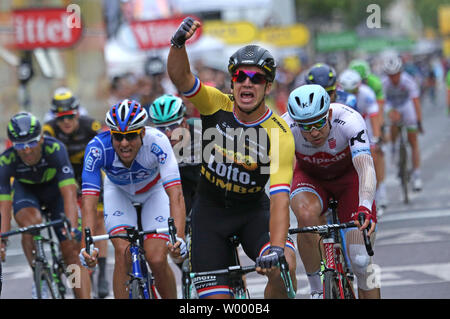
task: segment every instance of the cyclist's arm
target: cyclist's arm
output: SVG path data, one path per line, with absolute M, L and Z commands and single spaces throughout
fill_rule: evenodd
M 64 211 L 71 224 L 71 228 L 78 228 L 78 217 L 77 194 L 77 186 L 74 179 L 67 184 L 59 187 L 64 203 Z
M 83 194 L 82 197 L 81 205 L 82 219 L 82 228 L 83 230 L 88 226 L 91 230 L 95 228 L 94 227 L 96 223 L 96 218 L 95 218 L 97 211 L 97 207 L 99 199 L 99 196 L 95 195 L 91 195 Z M 81 243 L 83 248 L 85 248 L 84 233 L 84 231 L 83 232 L 83 239 Z M 95 234 L 93 235 L 97 235 L 99 234 Z
M 170 47 L 167 63 L 167 70 L 170 78 L 179 91 L 186 92 L 190 90 L 194 85 L 195 81 L 195 77 L 191 72 L 190 65 L 188 57 L 185 46 L 178 48 L 174 46 Z M 195 32 L 195 30 L 201 26 L 200 22 L 195 21 L 191 28 L 191 35 L 187 34 L 186 37 L 188 40 Z
M 414 106 L 417 117 L 418 122 L 422 122 L 422 118 L 421 105 L 420 98 L 418 97 L 416 97 L 412 99 Z
M 11 228 L 11 221 L 12 213 L 11 215 L 12 205 L 12 201 L 7 199 L 1 199 L 0 202 L 0 206 L 1 224 L 0 233 L 6 232 L 10 230 Z
M 166 187 L 166 192 L 169 198 L 170 204 L 170 216 L 174 218 L 174 222 L 177 230 L 177 236 L 183 239 L 185 238 L 185 204 L 181 185 L 180 184 L 167 188 Z
M 288 231 L 290 218 L 289 217 L 289 192 L 281 192 L 271 196 L 270 201 L 270 225 L 269 223 L 271 245 L 274 246 L 285 247 L 286 241 L 286 235 Z

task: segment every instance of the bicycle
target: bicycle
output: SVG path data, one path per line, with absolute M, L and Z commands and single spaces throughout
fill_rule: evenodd
M 127 284 L 130 299 L 157 299 L 158 297 L 154 283 L 154 279 L 149 269 L 145 256 L 145 252 L 142 246 L 144 240 L 144 236 L 148 234 L 156 234 L 169 232 L 171 237 L 176 236 L 171 232 L 176 230 L 173 224 L 174 222 L 172 217 L 168 220 L 169 228 L 160 228 L 153 230 L 141 231 L 134 228 L 136 227 L 126 227 L 125 229 L 126 233 L 118 234 L 114 235 L 108 234 L 92 236 L 89 228 L 85 227 L 85 235 L 86 251 L 89 255 L 92 248 L 93 243 L 98 241 L 116 238 L 120 238 L 126 240 L 130 243 L 129 247 L 132 263 L 132 271 L 129 273 L 130 279 Z
M 321 263 L 321 275 L 323 279 L 323 299 L 356 299 L 353 287 L 353 282 L 354 276 L 351 270 L 350 264 L 346 257 L 346 253 L 344 235 L 339 230 L 350 228 L 357 227 L 354 221 L 340 224 L 337 215 L 337 201 L 333 199 L 329 201 L 329 206 L 331 213 L 331 219 L 329 224 L 325 225 L 312 226 L 290 229 L 288 234 L 307 233 L 316 233 L 320 235 L 319 248 Z M 369 256 L 373 256 L 374 254 L 370 240 L 367 234 L 367 227 L 363 232 L 364 243 Z M 359 214 L 358 219 L 361 225 L 364 223 L 364 214 Z M 321 246 L 322 241 L 325 253 L 325 263 L 323 260 Z
M 230 279 L 231 293 L 234 299 L 250 299 L 250 295 L 246 286 L 245 275 L 256 270 L 256 265 L 241 266 L 238 253 L 239 240 L 238 236 L 234 235 L 229 238 L 230 242 L 233 247 L 232 251 L 233 253 L 234 265 L 228 267 L 228 268 L 216 270 L 200 272 L 191 272 L 183 267 L 183 272 L 188 272 L 183 274 L 183 278 L 188 278 L 188 281 L 182 281 L 183 287 L 183 298 L 187 299 L 191 299 L 192 295 L 192 291 L 196 291 L 193 284 L 193 280 L 197 277 L 210 276 L 227 275 Z M 289 298 L 294 299 L 296 294 L 294 290 L 289 270 L 289 266 L 284 256 L 279 259 L 279 265 L 282 279 L 284 283 Z
M 53 227 L 63 225 L 67 234 L 68 239 L 71 240 L 70 228 L 70 223 L 66 218 L 29 226 L 6 232 L 1 234 L 1 237 L 4 238 L 19 234 L 28 233 L 33 235 L 33 240 L 35 245 L 33 265 L 33 278 L 36 289 L 37 299 L 43 299 L 43 283 L 47 284 L 50 293 L 51 299 L 64 299 L 66 290 L 62 280 L 62 274 L 65 273 L 65 267 L 61 257 L 60 253 L 56 251 L 56 242 L 52 240 L 50 227 Z M 49 263 L 44 250 L 44 243 L 49 243 L 52 256 L 52 264 Z M 50 238 L 46 238 L 42 236 L 41 231 L 46 228 L 48 229 Z

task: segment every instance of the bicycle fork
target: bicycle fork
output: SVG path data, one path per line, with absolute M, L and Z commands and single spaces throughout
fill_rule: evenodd
M 325 252 L 326 260 L 326 266 L 324 271 L 332 271 L 335 275 L 337 279 L 338 283 L 339 293 L 342 298 L 344 297 L 343 284 L 342 282 L 344 270 L 342 264 L 342 259 L 343 257 L 341 253 L 340 245 L 335 243 L 334 239 L 331 235 L 331 237 L 323 239 L 323 243 Z

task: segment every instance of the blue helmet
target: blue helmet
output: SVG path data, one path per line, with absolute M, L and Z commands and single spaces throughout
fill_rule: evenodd
M 317 63 L 311 67 L 305 76 L 305 82 L 308 84 L 317 84 L 323 86 L 327 91 L 336 89 L 336 73 L 334 69 L 330 66 L 326 64 L 322 63 Z
M 300 122 L 303 124 L 312 124 L 324 118 L 328 113 L 330 105 L 330 98 L 326 90 L 322 86 L 315 84 L 308 85 L 304 85 L 297 88 L 290 93 L 288 101 L 288 110 L 289 114 L 293 120 Z
M 105 121 L 107 125 L 111 130 L 116 131 L 124 132 L 136 130 L 140 128 L 144 127 L 147 121 L 148 117 L 147 111 L 137 101 L 125 99 L 119 103 L 112 106 L 108 112 L 107 112 Z

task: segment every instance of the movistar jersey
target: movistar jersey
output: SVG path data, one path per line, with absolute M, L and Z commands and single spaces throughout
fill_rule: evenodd
M 66 145 L 67 150 L 69 154 L 70 161 L 73 167 L 78 184 L 81 186 L 81 176 L 83 165 L 84 154 L 86 146 L 90 140 L 96 136 L 101 131 L 101 123 L 98 121 L 87 116 L 79 116 L 79 126 L 76 131 L 69 135 L 64 133 L 57 124 L 56 118 L 45 123 L 43 127 L 44 134 L 46 134 L 55 137 Z
M 35 185 L 52 182 L 57 182 L 60 187 L 71 184 L 75 184 L 74 174 L 72 166 L 69 160 L 67 151 L 63 143 L 56 139 L 45 135 L 42 147 L 42 156 L 39 162 L 33 166 L 28 166 L 22 161 L 17 152 L 13 147 L 8 148 L 4 153 L 0 155 L 0 200 L 11 200 L 11 190 L 10 180 L 13 176 L 16 181 L 26 184 Z
M 165 135 L 155 128 L 146 126 L 143 139 L 143 143 L 136 156 L 130 168 L 124 166 L 114 149 L 112 144 L 110 131 L 102 132 L 89 142 L 86 147 L 82 178 L 82 195 L 90 195 L 99 196 L 102 185 L 102 181 L 101 170 L 103 170 L 110 181 L 126 192 L 132 195 L 144 193 L 160 182 L 165 189 L 177 185 L 181 185 L 180 177 L 177 162 L 169 140 Z
M 184 93 L 200 112 L 202 123 L 202 157 L 201 176 L 199 184 L 199 196 L 227 203 L 238 201 L 250 202 L 261 198 L 265 191 L 265 186 L 270 177 L 270 195 L 280 192 L 289 193 L 293 171 L 294 151 L 295 147 L 293 136 L 284 120 L 269 109 L 258 119 L 252 122 L 243 122 L 237 118 L 234 112 L 234 102 L 232 96 L 225 94 L 213 87 L 205 85 L 197 78 L 194 87 L 189 91 Z

